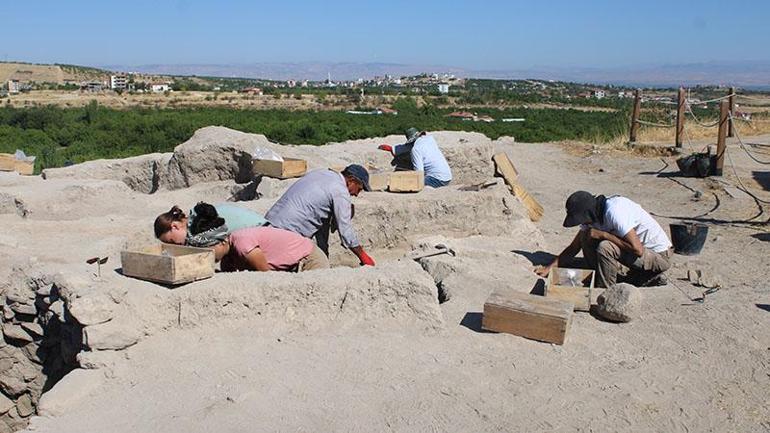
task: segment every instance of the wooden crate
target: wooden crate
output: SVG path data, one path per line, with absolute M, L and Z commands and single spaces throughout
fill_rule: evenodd
M 592 289 L 593 291 L 595 280 L 595 270 L 559 268 L 554 266 L 549 273 L 544 296 L 572 303 L 576 311 L 589 311 L 591 303 Z M 569 273 L 574 271 L 574 278 L 570 279 Z M 575 282 L 573 286 L 573 279 Z
M 370 187 L 372 191 L 383 191 L 387 190 L 390 178 L 391 172 L 384 172 L 382 173 L 370 173 L 369 180 Z
M 213 276 L 215 266 L 214 253 L 212 249 L 183 246 L 168 244 L 159 244 L 140 251 L 121 251 L 122 273 L 127 276 L 160 283 L 174 285 L 195 281 Z
M 491 331 L 508 333 L 526 338 L 558 344 L 563 344 L 570 326 L 574 307 L 571 303 L 545 297 L 511 291 L 493 292 L 485 302 L 482 323 L 482 328 Z
M 0 153 L 0 171 L 15 171 L 23 175 L 32 175 L 34 171 L 34 162 L 20 160 L 16 159 L 14 155 L 5 153 Z
M 388 190 L 391 192 L 418 192 L 423 190 L 424 186 L 424 171 L 395 171 L 390 174 L 388 185 Z
M 284 179 L 303 176 L 307 170 L 307 161 L 301 159 L 289 158 L 284 158 L 284 161 L 264 160 L 253 160 L 253 175 L 262 175 L 274 178 Z

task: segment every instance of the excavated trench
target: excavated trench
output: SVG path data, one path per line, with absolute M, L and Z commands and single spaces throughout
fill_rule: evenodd
M 377 257 L 388 257 L 380 268 L 342 268 L 306 274 L 271 273 L 260 276 L 260 290 L 255 290 L 249 273 L 223 274 L 171 290 L 154 284 L 111 274 L 95 279 L 73 270 L 74 275 L 51 274 L 42 263 L 14 272 L 0 292 L 4 338 L 0 352 L 0 432 L 22 429 L 39 408 L 41 396 L 74 369 L 99 369 L 109 365 L 110 354 L 118 353 L 149 335 L 168 329 L 215 326 L 222 321 L 250 320 L 286 322 L 307 332 L 321 332 L 325 329 L 393 328 L 404 327 L 432 333 L 445 327 L 441 306 L 486 282 L 498 284 L 492 275 L 505 267 L 476 272 L 490 258 L 484 255 L 495 249 L 492 262 L 510 263 L 511 245 L 483 244 L 499 236 L 537 242 L 543 237 L 525 216 L 526 212 L 502 183 L 480 191 L 461 190 L 459 186 L 489 180 L 493 174 L 491 140 L 473 144 L 464 138 L 449 137 L 454 141 L 444 149 L 457 180 L 457 185 L 413 195 L 367 193 L 356 199 L 355 227 L 362 242 Z M 77 204 L 72 200 L 89 200 L 107 190 L 124 201 L 136 200 L 135 193 L 149 194 L 214 181 L 236 181 L 232 191 L 235 199 L 277 198 L 292 182 L 250 177 L 250 150 L 256 145 L 276 147 L 263 137 L 220 128 L 204 128 L 170 154 L 158 154 L 113 161 L 98 161 L 45 172 L 46 183 L 62 182 L 50 200 L 26 199 L 24 195 L 0 195 L 3 213 L 16 213 L 28 220 L 27 213 L 41 215 L 60 199 L 62 210 Z M 286 156 L 305 158 L 314 166 L 340 165 L 350 161 L 365 161 L 382 166 L 387 164 L 381 152 L 360 152 L 359 147 L 344 144 L 327 146 L 347 159 L 321 157 L 323 151 L 315 147 L 288 148 Z M 408 258 L 394 261 L 396 254 L 435 246 L 436 240 L 419 241 L 439 233 L 457 248 L 458 258 L 434 257 L 416 262 Z M 331 261 L 346 264 L 345 252 L 336 242 L 332 244 Z M 125 190 L 97 182 L 121 180 Z M 72 182 L 86 178 L 92 183 L 82 189 Z M 75 222 L 80 214 L 66 211 Z M 117 263 L 119 250 L 109 252 Z M 462 274 L 473 276 L 463 281 Z

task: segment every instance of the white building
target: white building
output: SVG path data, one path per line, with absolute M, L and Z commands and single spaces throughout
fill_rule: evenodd
M 127 75 L 110 75 L 110 88 L 113 90 L 124 90 L 127 88 L 128 80 Z
M 7 90 L 8 94 L 18 94 L 21 88 L 21 86 L 19 80 L 9 80 L 7 83 Z
M 448 94 L 450 85 L 447 83 L 441 83 L 437 85 L 439 93 L 444 94 Z
M 604 90 L 595 90 L 593 93 L 594 97 L 597 99 L 601 99 L 605 98 L 606 94 Z
M 169 84 L 165 83 L 152 83 L 150 87 L 151 91 L 154 93 L 161 93 L 166 92 L 171 90 Z

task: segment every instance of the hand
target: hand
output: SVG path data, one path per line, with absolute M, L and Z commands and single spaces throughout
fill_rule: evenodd
M 383 150 L 388 152 L 393 153 L 393 149 L 392 146 L 385 144 L 383 144 L 379 146 L 378 147 L 379 150 Z
M 552 265 L 544 266 L 540 265 L 540 266 L 535 267 L 534 272 L 541 277 L 547 277 L 552 267 Z
M 603 240 L 607 237 L 605 237 L 606 232 L 593 228 L 589 228 L 589 233 L 588 233 L 590 238 L 596 240 Z
M 374 261 L 365 251 L 361 250 L 359 257 L 360 263 L 363 266 L 367 265 L 370 266 L 375 266 L 375 262 Z

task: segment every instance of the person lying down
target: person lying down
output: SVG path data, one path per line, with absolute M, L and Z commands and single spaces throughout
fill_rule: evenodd
M 258 214 L 246 215 L 252 211 L 238 209 L 239 213 L 227 212 L 228 218 L 222 218 L 218 212 L 221 206 L 215 206 L 200 201 L 190 212 L 189 219 L 176 205 L 168 212 L 159 216 L 155 222 L 155 234 L 158 239 L 167 243 L 185 244 L 198 247 L 208 247 L 214 250 L 216 261 L 221 262 L 221 270 L 225 272 L 240 271 L 304 271 L 329 268 L 329 262 L 326 256 L 314 242 L 290 231 L 262 225 L 264 219 Z M 233 215 L 239 217 L 236 222 Z M 231 219 L 235 224 L 230 225 Z

